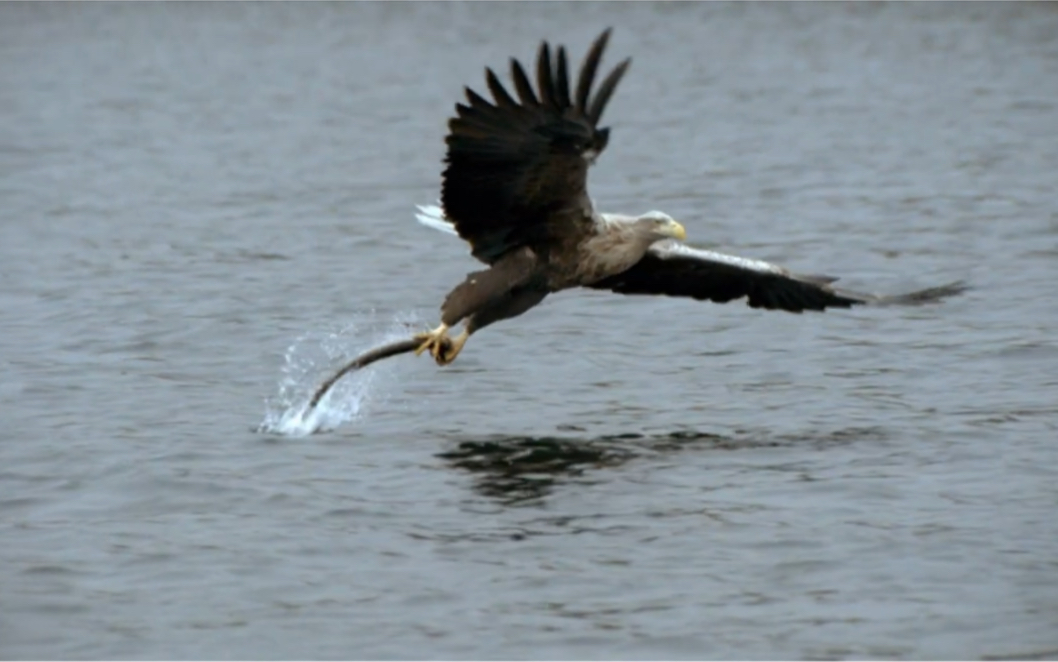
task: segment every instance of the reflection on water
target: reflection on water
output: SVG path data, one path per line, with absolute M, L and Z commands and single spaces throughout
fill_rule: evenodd
M 589 474 L 596 470 L 617 468 L 639 457 L 678 453 L 692 448 L 697 451 L 728 451 L 795 446 L 820 449 L 862 441 L 881 440 L 885 436 L 882 428 L 849 428 L 825 434 L 770 436 L 766 433 L 741 432 L 729 436 L 690 430 L 652 435 L 629 433 L 583 438 L 552 436 L 492 436 L 484 438 L 459 440 L 453 449 L 436 454 L 453 466 L 474 474 L 474 489 L 479 493 L 507 505 L 531 503 L 548 495 L 556 485 L 566 482 L 590 482 Z
M 612 443 L 620 438 L 602 438 L 595 440 L 579 440 L 554 437 L 499 437 L 482 440 L 468 440 L 459 442 L 456 448 L 437 455 L 457 467 L 477 474 L 474 488 L 480 493 L 509 505 L 533 501 L 549 494 L 556 482 L 582 477 L 589 469 L 618 466 L 638 456 L 635 451 Z

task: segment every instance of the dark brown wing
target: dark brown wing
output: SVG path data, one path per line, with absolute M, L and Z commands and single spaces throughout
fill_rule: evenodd
M 626 271 L 593 284 L 591 288 L 610 290 L 623 294 L 641 294 L 679 296 L 722 303 L 746 297 L 750 307 L 799 313 L 805 310 L 821 311 L 832 307 L 847 308 L 860 304 L 893 304 L 912 305 L 933 302 L 965 291 L 968 287 L 960 282 L 900 295 L 877 295 L 854 292 L 830 286 L 837 279 L 823 276 L 796 275 L 781 267 L 762 261 L 737 257 L 695 248 L 673 241 L 663 241 L 653 245 L 641 261 Z
M 460 236 L 471 243 L 473 255 L 490 264 L 510 250 L 524 244 L 542 248 L 563 229 L 551 227 L 549 221 L 578 218 L 577 212 L 591 209 L 586 192 L 587 167 L 606 146 L 609 129 L 597 127 L 602 111 L 631 61 L 626 59 L 605 78 L 593 97 L 590 90 L 611 30 L 606 30 L 594 42 L 580 71 L 575 91 L 571 94 L 566 51 L 560 46 L 553 62 L 549 45 L 542 42 L 537 59 L 537 90 L 533 89 L 522 66 L 514 59 L 510 60 L 517 100 L 509 94 L 491 69 L 486 69 L 486 80 L 493 98 L 492 104 L 469 88 L 465 89 L 469 105 L 457 104 L 457 116 L 449 121 L 447 164 L 443 177 L 442 202 L 446 217 L 453 221 Z

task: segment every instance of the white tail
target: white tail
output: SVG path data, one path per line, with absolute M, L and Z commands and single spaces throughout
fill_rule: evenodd
M 453 235 L 459 236 L 452 222 L 445 218 L 443 210 L 438 205 L 416 205 L 419 211 L 416 215 L 417 220 L 425 226 Z

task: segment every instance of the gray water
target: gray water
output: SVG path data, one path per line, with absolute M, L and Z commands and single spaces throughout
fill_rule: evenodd
M 0 4 L 0 402 L 0 658 L 639 658 L 1058 657 L 1058 14 L 1053 5 L 505 5 Z M 542 37 L 569 45 L 576 62 L 604 26 L 615 26 L 607 61 L 635 58 L 605 117 L 614 134 L 589 183 L 601 209 L 636 213 L 658 208 L 683 221 L 693 242 L 841 278 L 844 286 L 888 293 L 967 278 L 975 289 L 942 305 L 792 315 L 680 300 L 578 292 L 555 295 L 529 314 L 476 335 L 455 364 L 442 370 L 426 358 L 398 357 L 341 382 L 317 434 L 290 422 L 316 385 L 357 352 L 435 323 L 441 297 L 476 265 L 461 241 L 416 224 L 413 205 L 437 200 L 446 120 L 466 83 L 482 87 L 484 66 L 532 56 Z

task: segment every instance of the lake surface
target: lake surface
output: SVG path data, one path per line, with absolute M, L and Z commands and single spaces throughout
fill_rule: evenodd
M 1049 3 L 891 5 L 0 4 L 0 403 L 0 658 L 1058 658 L 1058 11 Z M 601 209 L 637 213 L 659 208 L 685 223 L 692 242 L 836 277 L 847 287 L 890 293 L 966 278 L 975 289 L 942 305 L 794 315 L 680 300 L 572 292 L 475 336 L 452 367 L 400 356 L 342 381 L 325 405 L 318 434 L 290 421 L 317 385 L 357 352 L 435 324 L 443 295 L 477 265 L 461 241 L 416 224 L 413 205 L 437 200 L 446 123 L 465 83 L 483 88 L 483 67 L 532 56 L 542 37 L 568 46 L 575 62 L 605 26 L 615 26 L 606 62 L 635 58 L 607 113 L 611 145 L 591 173 L 590 190 Z

